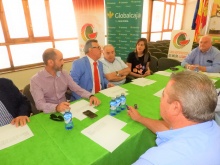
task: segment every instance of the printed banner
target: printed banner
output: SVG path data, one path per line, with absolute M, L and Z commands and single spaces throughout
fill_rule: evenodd
M 108 44 L 112 44 L 115 48 L 116 52 L 116 55 L 121 57 L 124 61 L 127 57 L 129 52 L 133 51 L 135 49 L 135 45 L 137 41 L 141 36 L 142 15 L 143 5 L 143 0 L 137 0 L 133 1 L 123 0 L 117 1 L 119 0 L 105 0 L 106 8 L 107 33 L 108 39 L 107 37 Z
M 209 24 L 209 28 L 208 33 L 211 34 L 218 34 L 219 36 L 220 32 L 220 0 L 214 0 L 214 2 L 212 6 L 211 18 L 210 19 Z
M 170 48 L 169 46 L 168 58 L 177 59 L 175 60 L 183 61 L 184 58 L 191 52 L 192 48 L 192 46 L 194 39 L 195 30 L 173 30 L 171 35 Z
M 79 0 L 73 0 L 75 14 L 76 18 L 78 35 L 79 44 L 80 54 L 81 57 L 85 55 L 83 51 L 84 46 L 87 40 L 92 39 L 97 39 L 101 47 L 103 47 L 105 43 L 105 39 L 104 28 L 105 30 L 104 23 L 104 1 L 102 0 L 91 0 L 87 1 Z

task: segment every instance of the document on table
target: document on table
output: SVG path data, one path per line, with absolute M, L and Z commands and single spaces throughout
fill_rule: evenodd
M 100 93 L 101 93 L 109 97 L 116 97 L 117 95 L 121 95 L 121 93 L 125 93 L 123 94 L 128 95 L 127 90 L 128 89 L 125 89 L 119 86 L 113 86 L 115 87 L 111 87 L 100 91 Z
M 220 77 L 220 73 L 214 73 L 202 72 L 202 73 L 206 75 L 210 78 L 216 78 Z
M 96 111 L 97 113 L 97 109 L 95 109 L 93 105 L 91 107 L 90 104 L 88 101 L 84 100 L 80 100 L 80 101 L 74 103 L 70 105 L 71 109 L 72 116 L 80 120 L 82 120 L 86 118 L 87 116 L 83 114 L 84 111 L 89 110 L 95 113 Z
M 131 84 L 134 84 L 139 86 L 143 86 L 150 85 L 156 82 L 156 81 L 145 78 L 139 78 L 132 80 Z
M 170 76 L 172 73 L 173 72 L 160 71 L 156 72 L 153 74 L 157 74 L 170 77 Z
M 22 127 L 15 127 L 15 125 L 10 124 L 0 127 L 0 150 L 11 146 L 21 142 L 33 136 L 34 136 L 28 125 L 26 125 Z
M 130 135 L 126 133 L 121 130 L 126 124 L 126 123 L 113 117 L 109 115 L 107 115 L 93 124 L 81 131 L 82 135 L 83 134 L 101 146 L 110 152 L 112 152 L 130 136 Z
M 162 89 L 153 95 L 159 97 L 161 98 L 162 96 L 162 94 L 165 88 Z

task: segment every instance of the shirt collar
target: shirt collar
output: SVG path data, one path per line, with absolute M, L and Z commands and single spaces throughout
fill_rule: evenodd
M 93 64 L 95 61 L 87 55 L 86 57 L 87 57 L 91 65 L 92 67 L 93 65 Z M 98 66 L 98 60 L 96 61 L 97 63 Z

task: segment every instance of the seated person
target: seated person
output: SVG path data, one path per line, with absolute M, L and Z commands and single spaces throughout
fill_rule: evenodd
M 2 126 L 6 125 L 10 123 L 14 125 L 16 125 L 16 127 L 25 125 L 27 123 L 25 122 L 30 122 L 30 121 L 29 117 L 31 112 L 31 107 L 30 103 L 24 95 L 22 95 L 18 88 L 15 86 L 11 80 L 4 78 L 0 78 L 0 126 Z
M 131 73 L 130 71 L 129 75 L 135 78 L 145 77 L 151 74 L 151 72 L 149 68 L 149 64 L 151 59 L 148 50 L 147 40 L 144 38 L 140 38 L 137 42 L 135 51 L 132 52 L 128 54 L 127 60 L 127 64 L 130 69 Z
M 122 61 L 120 57 L 115 57 L 115 50 L 113 46 L 109 44 L 103 47 L 103 52 L 104 58 L 100 61 L 103 63 L 104 73 L 107 80 L 116 85 L 120 85 L 125 83 L 126 79 L 126 77 L 130 72 L 130 70 L 128 66 Z
M 46 68 L 40 71 L 35 75 L 31 78 L 30 89 L 32 95 L 35 102 L 36 107 L 38 110 L 42 110 L 45 113 L 62 112 L 66 110 L 66 109 L 70 109 L 69 105 L 71 104 L 66 101 L 66 99 L 65 94 L 68 88 L 72 91 L 76 92 L 79 95 L 84 98 L 88 98 L 90 101 L 90 106 L 93 102 L 96 106 L 100 104 L 100 101 L 94 96 L 89 92 L 83 89 L 75 83 L 72 79 L 69 74 L 62 70 L 63 64 L 64 64 L 63 57 L 62 53 L 58 50 L 53 48 L 49 48 L 44 51 L 43 56 L 43 60 Z
M 129 105 L 128 115 L 134 120 L 142 124 L 158 135 L 156 141 L 157 146 L 151 148 L 144 153 L 133 165 L 144 164 L 188 165 L 194 164 L 197 165 L 216 165 L 220 163 L 220 128 L 214 120 L 215 110 L 217 102 L 217 92 L 211 80 L 206 75 L 196 72 L 188 71 L 184 71 L 171 75 L 171 78 L 164 90 L 161 98 L 160 107 L 160 113 L 163 119 L 164 120 L 156 120 L 141 116 L 137 110 L 130 106 Z
M 182 61 L 181 66 L 186 68 L 190 70 L 194 70 L 198 71 L 207 72 L 217 73 L 220 72 L 220 51 L 212 45 L 211 36 L 206 35 L 202 37 L 201 37 L 199 42 L 199 46 L 192 50 L 190 54 Z
M 73 60 L 72 68 L 70 72 L 70 74 L 73 80 L 82 88 L 93 94 L 97 93 L 98 92 L 103 89 L 105 89 L 108 87 L 114 86 L 114 84 L 108 82 L 104 75 L 103 69 L 103 65 L 102 64 L 99 60 L 101 56 L 101 48 L 99 45 L 97 40 L 88 40 L 85 45 L 84 48 L 85 56 L 81 58 L 74 61 Z M 81 96 L 75 92 L 72 93 L 73 97 L 72 100 L 76 100 L 81 98 Z M 94 77 L 98 76 L 97 77 L 97 78 Z

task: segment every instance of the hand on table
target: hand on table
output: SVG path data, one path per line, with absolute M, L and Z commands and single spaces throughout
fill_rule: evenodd
M 70 109 L 70 103 L 68 102 L 62 102 L 56 106 L 56 111 L 58 112 L 62 112 L 66 110 L 66 109 Z
M 26 125 L 26 122 L 30 122 L 30 120 L 28 116 L 19 116 L 15 118 L 11 121 L 11 124 L 17 126 L 15 127 L 22 126 Z
M 92 95 L 89 100 L 90 100 L 90 107 L 93 103 L 93 105 L 97 106 L 101 103 L 99 99 L 96 97 Z

